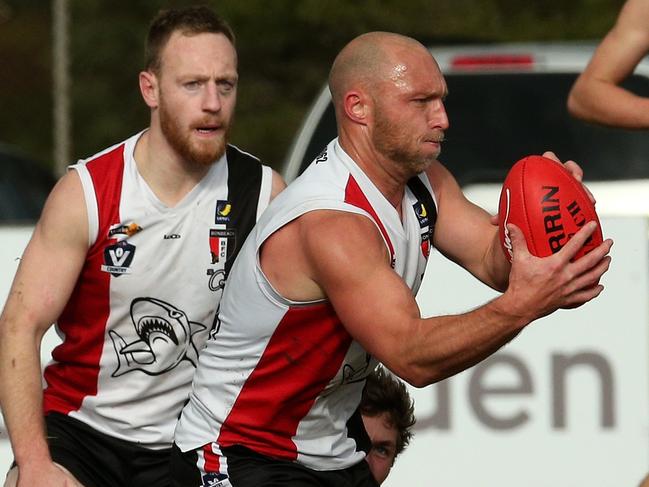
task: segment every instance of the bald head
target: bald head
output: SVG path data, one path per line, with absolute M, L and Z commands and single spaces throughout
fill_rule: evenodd
M 430 56 L 426 48 L 421 43 L 411 38 L 390 32 L 370 32 L 362 35 L 354 39 L 343 48 L 334 61 L 329 76 L 329 85 L 334 105 L 338 105 L 347 91 L 351 89 L 369 89 L 377 83 L 383 81 L 398 81 L 399 76 L 403 74 L 399 72 L 401 54 L 418 52 Z
M 449 127 L 443 100 L 447 93 L 445 80 L 434 58 L 422 44 L 411 38 L 388 32 L 372 32 L 357 37 L 344 47 L 334 61 L 329 78 L 329 85 L 334 105 L 339 142 L 342 148 L 359 164 L 371 171 L 374 163 L 379 163 L 383 169 L 391 167 L 396 180 L 406 180 L 430 166 L 440 153 L 444 132 Z

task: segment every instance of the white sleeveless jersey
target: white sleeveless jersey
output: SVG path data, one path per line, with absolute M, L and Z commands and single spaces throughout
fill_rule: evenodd
M 259 267 L 258 250 L 269 235 L 299 216 L 312 210 L 327 209 L 356 213 L 374 222 L 391 256 L 393 268 L 415 292 L 420 284 L 429 250 L 436 211 L 429 183 L 425 175 L 415 179 L 428 195 L 426 204 L 407 189 L 403 201 L 403 223 L 396 211 L 361 170 L 334 140 L 304 173 L 273 201 L 245 243 L 226 286 L 217 324 L 201 354 L 189 403 L 184 409 L 176 430 L 175 442 L 183 452 L 203 447 L 204 460 L 227 475 L 227 446 L 241 445 L 269 457 L 298 462 L 316 470 L 344 469 L 364 458 L 361 436 L 367 441 L 357 410 L 366 377 L 376 364 L 375 360 L 350 336 L 328 302 L 295 303 L 279 295 L 268 282 Z M 291 266 L 291 255 L 286 255 L 286 265 Z
M 160 202 L 138 172 L 132 155 L 140 133 L 133 137 L 71 167 L 79 173 L 87 207 L 90 240 L 86 260 L 75 288 L 56 325 L 64 342 L 52 352 L 53 360 L 45 370 L 44 411 L 63 413 L 80 420 L 100 432 L 153 449 L 170 448 L 177 418 L 188 396 L 198 356 L 212 326 L 226 277 L 235 256 L 258 217 L 268 204 L 271 190 L 272 170 L 231 145 L 195 188 L 176 207 L 170 208 Z

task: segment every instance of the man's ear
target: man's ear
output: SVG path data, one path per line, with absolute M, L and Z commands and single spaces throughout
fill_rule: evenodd
M 366 95 L 360 92 L 354 91 L 350 91 L 345 95 L 344 102 L 344 108 L 346 116 L 354 122 L 359 124 L 366 125 L 369 109 Z
M 157 108 L 159 103 L 159 88 L 157 75 L 150 71 L 143 71 L 139 73 L 139 85 L 142 96 L 146 104 L 151 108 Z

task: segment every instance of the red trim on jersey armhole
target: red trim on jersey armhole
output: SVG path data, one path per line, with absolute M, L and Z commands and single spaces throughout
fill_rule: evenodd
M 393 245 L 383 224 L 377 214 L 364 194 L 355 179 L 350 174 L 345 190 L 345 202 L 362 209 L 368 212 L 372 216 L 384 238 L 389 248 L 391 261 L 393 260 L 395 254 Z
M 221 429 L 217 443 L 222 447 L 240 444 L 266 456 L 290 460 L 297 459 L 296 446 L 292 439 L 295 435 L 299 424 L 308 413 L 316 400 L 341 367 L 352 340 L 328 302 L 316 305 L 289 309 L 278 325 L 256 367 L 246 381 Z
M 123 158 L 124 144 L 86 163 L 95 191 L 99 214 L 98 236 L 95 243 L 88 252 L 85 262 L 74 290 L 58 321 L 58 325 L 65 335 L 65 342 L 53 350 L 52 355 L 55 362 L 45 369 L 44 376 L 48 386 L 44 392 L 44 412 L 57 411 L 65 414 L 79 409 L 85 397 L 97 395 L 98 386 L 99 364 L 105 340 L 106 325 L 110 310 L 109 294 L 111 275 L 100 270 L 103 260 L 103 249 L 108 242 L 108 230 L 111 224 L 119 222 L 119 204 L 121 197 L 124 162 Z

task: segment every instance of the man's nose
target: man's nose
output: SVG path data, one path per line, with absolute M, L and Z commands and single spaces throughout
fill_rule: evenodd
M 433 106 L 432 112 L 429 121 L 430 126 L 433 128 L 437 128 L 443 130 L 448 129 L 449 125 L 449 121 L 446 110 L 444 104 L 442 100 L 438 100 Z
M 205 111 L 214 112 L 218 112 L 221 108 L 221 102 L 220 95 L 218 89 L 216 85 L 211 83 L 207 83 L 204 90 L 202 108 Z

